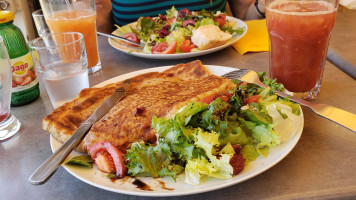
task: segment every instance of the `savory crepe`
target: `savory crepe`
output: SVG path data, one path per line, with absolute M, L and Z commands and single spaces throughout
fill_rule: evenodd
M 102 119 L 95 123 L 78 148 L 79 151 L 86 152 L 91 144 L 101 141 L 108 141 L 124 152 L 130 143 L 141 141 L 154 143 L 156 140 L 155 131 L 151 127 L 152 116 L 171 118 L 178 110 L 192 101 L 198 101 L 210 95 L 233 89 L 236 85 L 227 79 L 213 75 L 202 65 L 200 61 L 195 61 L 187 64 L 179 64 L 168 69 L 162 72 L 152 72 L 136 76 L 131 78 L 132 84 L 130 89 L 125 97 L 105 115 Z M 56 109 L 49 115 L 43 119 L 43 128 L 49 132 L 60 141 L 63 142 L 70 137 L 73 133 L 94 111 L 105 99 L 111 95 L 116 88 L 120 86 L 122 82 L 117 82 L 101 88 L 91 88 L 83 90 L 76 99 Z

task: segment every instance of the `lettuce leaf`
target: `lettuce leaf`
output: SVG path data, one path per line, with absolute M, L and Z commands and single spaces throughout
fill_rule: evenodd
M 195 185 L 199 184 L 200 178 L 203 174 L 204 175 L 221 179 L 227 179 L 232 177 L 233 169 L 229 162 L 233 154 L 223 153 L 218 154 L 219 159 L 218 157 L 212 153 L 216 152 L 216 147 L 220 146 L 219 140 L 219 135 L 215 132 L 206 132 L 199 128 L 198 128 L 194 134 L 194 138 L 195 140 L 194 144 L 198 147 L 202 148 L 205 152 L 208 159 L 203 157 L 190 160 L 189 159 L 185 168 L 186 180 L 185 178 L 186 183 Z
M 296 132 L 300 126 L 301 127 L 303 122 L 301 117 L 300 116 L 300 112 L 298 104 L 298 108 L 293 108 L 296 104 L 291 104 L 293 105 L 288 104 L 292 102 L 285 102 L 281 101 L 283 102 L 274 103 L 266 105 L 265 108 L 269 115 L 272 117 L 273 121 L 273 128 L 280 136 L 280 142 L 285 142 L 291 139 L 296 133 Z
M 191 102 L 186 106 L 181 109 L 175 116 L 174 118 L 180 125 L 185 126 L 188 124 L 192 117 L 194 115 L 202 111 L 207 109 L 208 105 L 208 104 L 200 102 Z
M 204 156 L 204 154 L 200 149 L 194 148 L 193 141 L 183 133 L 192 132 L 187 128 L 183 127 L 177 122 L 173 119 L 168 120 L 163 118 L 159 118 L 153 115 L 152 122 L 152 126 L 156 131 L 159 135 L 159 137 L 164 139 L 167 144 L 169 144 L 171 151 L 176 155 L 178 159 L 182 160 L 184 162 L 190 159 L 202 156 Z
M 215 21 L 211 18 L 204 18 L 200 21 L 196 22 L 195 27 L 196 29 L 200 27 L 201 26 L 207 25 L 211 24 L 219 26 L 218 25 L 218 24 L 217 22 L 213 22 Z
M 182 166 L 171 163 L 173 159 L 171 150 L 167 144 L 161 141 L 160 143 L 155 146 L 135 143 L 130 149 L 129 148 L 125 157 L 128 162 L 127 169 L 128 167 L 128 174 L 135 176 L 143 175 L 148 174 L 153 177 L 171 176 L 175 180 L 177 174 L 184 170 Z
M 174 5 L 170 10 L 166 10 L 166 15 L 167 19 L 171 18 L 172 17 L 177 17 L 178 13 L 179 12 L 175 9 Z
M 252 130 L 252 136 L 257 140 L 258 144 L 257 148 L 270 147 L 275 146 L 279 144 L 280 144 L 279 137 L 279 135 L 275 133 L 272 129 L 272 126 L 258 125 L 253 129 Z
M 246 129 L 251 135 L 254 139 L 256 144 L 256 151 L 262 155 L 262 156 L 267 157 L 268 152 L 268 148 L 280 144 L 279 135 L 272 129 L 273 125 L 267 124 L 267 125 L 263 123 L 257 124 L 256 122 L 248 121 L 245 120 L 241 118 L 238 119 L 241 123 L 244 129 Z
M 247 164 L 252 161 L 256 160 L 260 155 L 260 154 L 257 150 L 254 145 L 250 144 L 246 145 L 245 145 L 241 147 L 240 153 L 243 155 L 244 159 L 246 159 L 246 164 Z
M 142 17 L 141 17 L 139 21 L 139 25 L 141 32 L 146 33 L 150 32 L 155 26 L 155 22 L 153 22 L 150 18 Z

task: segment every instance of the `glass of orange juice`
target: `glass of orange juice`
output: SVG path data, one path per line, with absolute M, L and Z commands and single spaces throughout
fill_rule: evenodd
M 286 89 L 292 92 L 298 97 L 309 100 L 316 98 L 320 90 L 323 72 L 326 58 L 330 35 L 332 29 L 335 21 L 338 4 L 338 0 L 266 0 L 266 18 L 270 41 L 270 74 L 272 78 L 276 78 L 278 82 L 283 83 Z
M 96 31 L 96 15 L 95 0 L 40 0 L 41 7 L 47 23 L 52 34 L 54 33 L 67 32 L 78 32 L 83 34 L 85 42 L 86 50 L 88 61 L 88 72 L 93 73 L 101 69 L 101 64 L 98 52 L 97 38 Z

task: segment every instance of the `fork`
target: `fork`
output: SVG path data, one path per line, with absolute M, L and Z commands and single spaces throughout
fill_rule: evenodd
M 139 43 L 134 42 L 123 37 L 111 34 L 101 33 L 103 32 L 97 32 L 97 35 L 104 36 L 110 38 L 120 40 L 125 42 L 128 43 L 135 45 L 139 47 L 143 47 L 146 45 L 141 42 Z M 115 41 L 117 40 L 113 40 Z
M 314 103 L 301 99 L 291 96 L 290 95 L 279 91 L 274 92 L 279 96 L 287 98 L 292 101 L 299 104 L 307 107 L 320 116 L 321 116 L 343 126 L 356 133 L 356 115 L 352 113 L 343 110 L 335 107 L 323 104 L 318 104 Z M 237 70 L 227 73 L 221 76 L 230 79 L 235 79 L 249 83 L 255 84 L 263 88 L 268 87 L 260 81 L 257 73 L 251 70 L 245 69 L 240 69 L 242 70 Z

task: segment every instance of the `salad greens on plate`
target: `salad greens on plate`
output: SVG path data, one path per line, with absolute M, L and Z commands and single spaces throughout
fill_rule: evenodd
M 120 33 L 124 37 L 135 42 L 143 42 L 145 45 L 142 52 L 149 54 L 167 54 L 182 53 L 195 52 L 199 51 L 197 45 L 193 43 L 191 39 L 193 34 L 193 31 L 204 25 L 214 25 L 220 28 L 221 31 L 232 35 L 240 35 L 244 33 L 244 28 L 240 28 L 236 27 L 236 22 L 228 20 L 225 14 L 219 12 L 215 13 L 206 10 L 198 11 L 190 11 L 187 9 L 183 9 L 178 11 L 173 7 L 169 10 L 167 10 L 165 15 L 160 15 L 154 18 L 148 17 L 140 17 L 136 23 L 131 24 L 121 27 L 117 26 Z
M 277 90 L 283 90 L 283 85 L 278 84 L 274 81 L 265 78 L 263 73 L 259 75 L 261 79 L 271 87 L 263 89 L 258 86 L 235 80 L 236 88 L 230 91 L 212 95 L 205 98 L 198 102 L 192 102 L 184 107 L 171 119 L 152 117 L 152 127 L 156 130 L 158 139 L 157 144 L 134 143 L 127 151 L 125 157 L 129 175 L 158 177 L 169 176 L 175 178 L 180 172 L 185 171 L 185 182 L 189 184 L 198 185 L 202 175 L 222 179 L 228 179 L 242 171 L 247 164 L 261 156 L 267 158 L 269 148 L 278 145 L 282 142 L 288 141 L 293 135 L 292 129 L 300 123 L 300 106 L 286 99 L 279 97 L 273 92 Z

